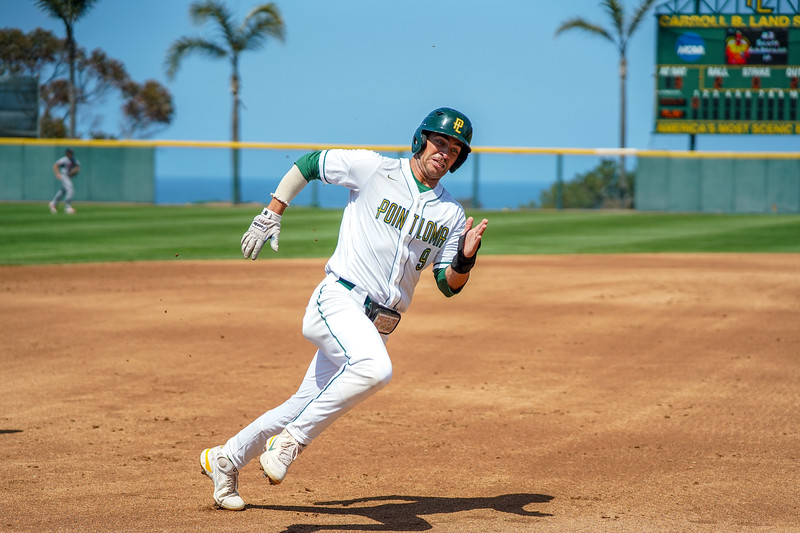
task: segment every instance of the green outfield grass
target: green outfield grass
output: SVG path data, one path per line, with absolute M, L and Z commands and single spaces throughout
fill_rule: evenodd
M 229 206 L 157 206 L 77 204 L 78 215 L 51 215 L 44 203 L 0 203 L 0 264 L 10 265 L 128 261 L 220 259 L 241 259 L 239 239 L 260 207 L 255 205 Z M 677 214 L 600 211 L 469 211 L 468 216 L 489 218 L 490 223 L 480 254 L 572 254 L 694 252 L 800 253 L 800 215 L 745 215 Z M 289 210 L 284 218 L 278 255 L 269 250 L 261 258 L 328 257 L 335 247 L 342 211 L 297 207 Z

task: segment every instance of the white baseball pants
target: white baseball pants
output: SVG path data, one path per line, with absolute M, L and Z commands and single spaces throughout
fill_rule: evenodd
M 308 444 L 339 417 L 387 384 L 392 377 L 392 365 L 385 347 L 387 337 L 380 334 L 364 312 L 364 295 L 341 284 L 334 275 L 328 275 L 317 287 L 310 298 L 303 321 L 303 335 L 318 348 L 297 392 L 281 405 L 265 413 L 234 436 L 224 446 L 223 450 L 239 470 L 263 452 L 267 439 L 286 428 L 299 443 Z
M 63 175 L 60 179 L 60 187 L 52 200 L 52 204 L 57 204 L 63 198 L 67 207 L 71 207 L 71 202 L 74 195 L 74 185 L 72 179 Z

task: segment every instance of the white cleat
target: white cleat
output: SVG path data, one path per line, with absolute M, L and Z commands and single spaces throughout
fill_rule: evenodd
M 57 212 L 58 212 L 55 204 L 51 201 L 48 205 L 49 209 L 52 214 L 57 214 Z
M 215 502 L 219 507 L 230 510 L 241 510 L 245 507 L 245 503 L 238 493 L 238 471 L 223 452 L 221 446 L 203 450 L 200 456 L 201 471 L 214 482 L 215 489 L 213 495 Z
M 280 484 L 285 477 L 289 466 L 305 448 L 306 446 L 299 443 L 296 440 L 289 432 L 284 429 L 280 434 L 270 437 L 265 446 L 265 451 L 260 457 L 259 461 L 265 477 L 269 478 L 270 483 L 274 485 Z

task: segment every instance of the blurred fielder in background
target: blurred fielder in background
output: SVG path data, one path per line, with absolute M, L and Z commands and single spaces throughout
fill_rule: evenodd
M 411 159 L 392 159 L 367 150 L 324 150 L 302 155 L 281 180 L 268 206 L 256 217 L 242 239 L 243 257 L 255 260 L 267 241 L 277 253 L 282 213 L 311 179 L 350 188 L 348 205 L 344 209 L 337 246 L 325 269 L 327 275 L 312 293 L 303 320 L 303 335 L 318 348 L 297 392 L 285 402 L 262 415 L 222 445 L 204 450 L 200 456 L 202 471 L 214 481 L 214 500 L 222 509 L 241 510 L 246 505 L 238 492 L 238 471 L 259 455 L 262 471 L 272 484 L 281 483 L 295 458 L 335 420 L 389 382 L 393 369 L 385 344 L 408 306 L 422 271 L 431 266 L 440 292 L 449 297 L 460 292 L 468 281 L 488 220 L 475 224 L 472 218 L 466 218 L 462 207 L 440 184 L 441 177 L 460 168 L 471 150 L 472 127 L 468 117 L 452 108 L 438 108 L 428 115 L 413 134 Z M 254 327 L 262 327 L 254 313 Z
M 74 186 L 72 180 L 77 175 L 80 170 L 80 162 L 75 158 L 72 149 L 67 149 L 64 156 L 58 159 L 54 164 L 52 168 L 56 178 L 60 183 L 60 187 L 53 199 L 49 204 L 51 213 L 56 214 L 59 201 L 63 198 L 65 205 L 64 213 L 73 215 L 75 211 L 71 204 L 74 193 Z

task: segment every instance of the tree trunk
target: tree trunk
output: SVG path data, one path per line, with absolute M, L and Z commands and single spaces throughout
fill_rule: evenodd
M 620 68 L 619 66 L 620 79 L 620 148 L 626 148 L 626 92 L 627 62 L 624 53 L 620 56 Z M 630 204 L 628 196 L 625 163 L 625 155 L 620 153 L 619 176 L 619 187 L 622 207 L 628 207 Z
M 233 96 L 232 125 L 232 142 L 239 143 L 239 78 L 236 63 L 234 62 L 233 72 L 231 82 L 231 88 Z M 232 200 L 233 204 L 239 204 L 241 200 L 240 173 L 240 151 L 236 146 L 232 150 L 233 181 Z
M 68 56 L 69 70 L 69 85 L 68 89 L 69 107 L 69 134 L 70 138 L 76 138 L 76 105 L 75 82 L 75 45 L 72 28 L 71 24 L 65 23 L 67 35 Z

